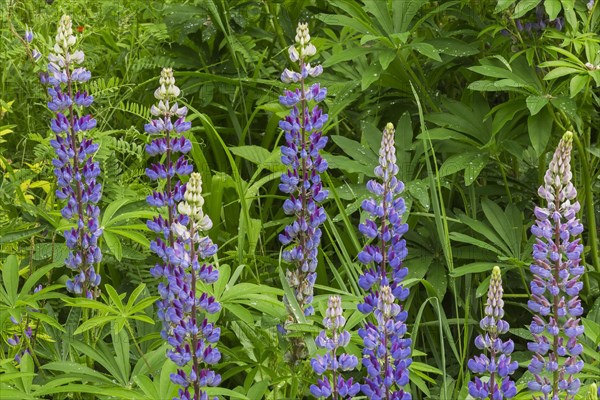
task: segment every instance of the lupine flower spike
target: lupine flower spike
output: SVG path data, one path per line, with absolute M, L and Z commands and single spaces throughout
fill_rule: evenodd
M 220 330 L 202 316 L 220 311 L 220 304 L 205 292 L 198 296 L 198 283 L 211 284 L 217 281 L 219 274 L 216 268 L 204 261 L 216 254 L 217 248 L 208 236 L 202 235 L 212 227 L 212 221 L 202 211 L 203 203 L 201 174 L 192 173 L 184 194 L 184 201 L 178 204 L 178 212 L 188 218 L 188 224 L 174 223 L 172 229 L 178 239 L 175 243 L 175 247 L 167 250 L 174 272 L 168 285 L 173 299 L 167 310 L 169 325 L 169 344 L 174 347 L 168 351 L 168 357 L 180 367 L 171 377 L 172 381 L 181 386 L 178 399 L 186 400 L 191 399 L 197 400 L 209 398 L 203 389 L 207 386 L 217 386 L 222 378 L 208 367 L 220 361 L 221 354 L 214 345 L 219 340 Z M 191 371 L 187 374 L 182 367 L 191 363 Z
M 284 95 L 280 97 L 280 103 L 291 108 L 290 114 L 278 124 L 285 133 L 286 144 L 281 148 L 282 155 L 281 160 L 288 168 L 281 176 L 280 190 L 290 195 L 283 205 L 284 212 L 294 218 L 292 224 L 288 225 L 279 237 L 282 244 L 289 247 L 283 252 L 283 259 L 292 265 L 287 272 L 287 280 L 295 293 L 296 299 L 305 315 L 313 314 L 312 300 L 314 283 L 316 278 L 317 257 L 321 236 L 320 226 L 326 219 L 325 210 L 319 205 L 328 197 L 328 191 L 323 189 L 320 176 L 327 168 L 327 162 L 321 157 L 320 152 L 326 145 L 327 139 L 322 133 L 322 128 L 328 117 L 319 107 L 317 103 L 321 102 L 326 96 L 326 89 L 315 83 L 309 87 L 305 81 L 308 76 L 316 77 L 322 73 L 321 65 L 313 67 L 306 61 L 317 52 L 310 40 L 307 23 L 299 23 L 296 33 L 296 45 L 289 48 L 289 56 L 291 61 L 298 64 L 299 72 L 285 69 L 280 79 L 286 83 L 295 83 L 300 86 L 294 90 L 285 90 Z
M 376 324 L 369 322 L 357 332 L 364 342 L 363 363 L 368 375 L 360 389 L 368 398 L 376 400 L 383 399 L 410 400 L 412 395 L 402 389 L 409 381 L 409 367 L 411 363 L 411 338 L 403 338 L 407 331 L 406 321 L 407 313 L 398 302 L 406 299 L 410 291 L 401 285 L 408 272 L 402 261 L 407 255 L 406 243 L 402 236 L 408 229 L 408 225 L 402 222 L 401 216 L 406 210 L 404 201 L 400 194 L 404 188 L 404 184 L 395 177 L 399 170 L 396 162 L 393 125 L 389 122 L 384 130 L 379 155 L 379 164 L 374 171 L 380 181 L 372 180 L 367 183 L 367 188 L 375 197 L 363 201 L 361 208 L 370 215 L 359 227 L 360 232 L 372 241 L 358 255 L 359 261 L 366 265 L 366 269 L 359 279 L 359 285 L 368 293 L 358 308 L 364 314 L 374 313 Z
M 502 297 L 503 292 L 500 267 L 494 266 L 492 273 L 486 306 L 484 311 L 485 315 L 480 322 L 480 326 L 486 335 L 479 334 L 475 340 L 475 344 L 478 349 L 483 350 L 487 353 L 476 356 L 468 362 L 468 367 L 473 373 L 481 375 L 489 375 L 489 380 L 485 383 L 478 377 L 468 384 L 470 395 L 474 398 L 499 400 L 513 398 L 516 394 L 516 385 L 509 377 L 518 367 L 517 361 L 511 362 L 510 355 L 514 348 L 513 340 L 502 341 L 499 336 L 509 331 L 509 324 L 503 320 L 504 312 L 503 308 L 504 304 Z
M 179 107 L 175 101 L 181 90 L 176 86 L 172 70 L 164 68 L 161 73 L 160 85 L 153 95 L 160 101 L 151 108 L 152 115 L 158 118 L 145 125 L 146 133 L 159 136 L 145 147 L 150 156 L 164 155 L 164 163 L 155 163 L 145 170 L 151 180 L 165 179 L 164 191 L 155 191 L 146 198 L 149 204 L 164 210 L 164 216 L 160 215 L 147 222 L 148 227 L 161 236 L 151 243 L 151 248 L 163 261 L 150 270 L 153 275 L 166 281 L 159 284 L 158 291 L 161 298 L 158 302 L 158 316 L 163 322 L 162 336 L 172 347 L 166 355 L 181 368 L 171 376 L 171 381 L 180 386 L 178 399 L 208 399 L 207 394 L 201 388 L 208 386 L 217 386 L 220 382 L 221 377 L 202 365 L 212 365 L 220 360 L 220 352 L 209 344 L 217 342 L 220 336 L 220 330 L 202 318 L 200 313 L 215 313 L 221 308 L 214 298 L 205 293 L 198 297 L 196 288 L 199 280 L 209 284 L 217 281 L 218 271 L 211 265 L 200 261 L 213 256 L 218 248 L 207 238 L 200 234 L 211 228 L 212 222 L 202 212 L 203 199 L 201 189 L 201 179 L 199 174 L 193 174 L 186 186 L 176 177 L 190 174 L 193 169 L 184 156 L 192 149 L 191 142 L 180 134 L 191 129 L 191 123 L 185 121 L 187 107 Z M 186 373 L 182 367 L 192 363 L 190 372 Z M 183 154 L 176 158 L 177 153 Z
M 69 253 L 66 264 L 75 274 L 74 278 L 68 280 L 66 286 L 69 291 L 91 299 L 97 297 L 100 275 L 96 273 L 95 267 L 103 258 L 97 242 L 103 231 L 98 222 L 99 210 L 97 204 L 101 197 L 101 184 L 95 180 L 100 173 L 99 163 L 92 160 L 99 146 L 84 134 L 96 126 L 96 120 L 90 115 L 85 115 L 84 109 L 92 104 L 94 97 L 81 89 L 82 85 L 90 79 L 91 73 L 81 66 L 84 60 L 84 52 L 75 49 L 76 38 L 73 34 L 70 16 L 63 16 L 60 21 L 53 51 L 49 56 L 48 72 L 41 75 L 42 83 L 49 85 L 48 92 L 51 97 L 47 107 L 57 115 L 51 122 L 51 128 L 57 137 L 49 143 L 55 150 L 57 158 L 53 159 L 54 170 L 59 188 L 56 192 L 57 198 L 67 202 L 61 211 L 63 217 L 74 222 L 75 226 L 64 233 Z
M 583 285 L 580 278 L 584 271 L 584 266 L 580 265 L 583 248 L 579 239 L 573 239 L 582 233 L 583 227 L 576 215 L 580 208 L 575 187 L 573 186 L 570 165 L 573 135 L 571 132 L 565 132 L 555 152 L 538 193 L 544 201 L 544 206 L 534 208 L 536 221 L 531 230 L 536 239 L 533 249 L 533 262 L 530 267 L 534 277 L 530 284 L 532 297 L 527 306 L 535 313 L 529 329 L 535 341 L 528 343 L 528 347 L 534 354 L 528 368 L 536 380 L 529 382 L 529 389 L 542 394 L 533 395 L 532 399 L 573 399 L 580 387 L 580 381 L 576 376 L 582 370 L 584 362 L 579 357 L 583 349 L 577 338 L 583 334 L 584 328 L 580 323 L 580 316 L 584 313 L 578 295 Z
M 152 180 L 164 179 L 164 186 L 162 191 L 155 190 L 147 198 L 148 204 L 163 210 L 162 214 L 147 222 L 148 228 L 160 236 L 151 243 L 150 247 L 163 261 L 150 270 L 154 277 L 166 279 L 167 283 L 160 283 L 158 289 L 162 299 L 157 302 L 158 308 L 158 316 L 163 322 L 162 338 L 167 340 L 169 335 L 169 321 L 166 313 L 174 296 L 169 289 L 169 282 L 176 272 L 174 266 L 170 261 L 168 254 L 168 249 L 175 249 L 176 238 L 171 228 L 174 223 L 187 224 L 187 217 L 178 213 L 176 204 L 184 199 L 185 185 L 180 182 L 177 176 L 187 175 L 191 173 L 193 167 L 187 164 L 185 154 L 191 150 L 191 142 L 179 134 L 191 128 L 191 123 L 184 121 L 188 111 L 186 107 L 179 107 L 175 101 L 181 92 L 175 84 L 172 70 L 166 68 L 162 70 L 158 89 L 153 93 L 159 104 L 151 106 L 151 114 L 157 118 L 145 125 L 145 131 L 155 137 L 146 147 L 146 152 L 151 156 L 164 156 L 164 164 L 158 162 L 151 165 L 146 171 L 147 176 Z M 178 153 L 182 154 L 178 159 Z
M 342 330 L 345 323 L 340 296 L 330 296 L 326 313 L 323 323 L 326 329 L 322 331 L 315 340 L 317 347 L 327 349 L 325 354 L 311 359 L 311 364 L 313 369 L 318 375 L 322 375 L 323 379 L 318 379 L 316 385 L 311 385 L 310 390 L 313 395 L 318 398 L 345 399 L 351 398 L 359 392 L 361 386 L 357 383 L 354 383 L 352 378 L 345 380 L 340 372 L 345 371 L 352 371 L 356 366 L 359 360 L 354 356 L 343 353 L 338 355 L 338 350 L 344 348 L 350 342 L 350 332 Z

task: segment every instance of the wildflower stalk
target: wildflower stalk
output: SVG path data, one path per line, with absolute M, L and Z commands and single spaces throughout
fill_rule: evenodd
M 217 249 L 208 236 L 201 236 L 201 232 L 209 230 L 213 223 L 203 213 L 202 181 L 200 175 L 192 172 L 193 168 L 184 156 L 191 150 L 191 142 L 180 134 L 191 128 L 191 123 L 184 121 L 188 110 L 174 102 L 180 93 L 171 70 L 166 68 L 161 71 L 160 86 L 154 93 L 159 102 L 151 108 L 152 115 L 158 117 L 145 125 L 146 133 L 158 136 L 145 147 L 150 156 L 164 155 L 164 163 L 155 163 L 145 170 L 150 180 L 165 180 L 164 191 L 155 191 L 147 197 L 148 204 L 164 210 L 165 219 L 162 214 L 147 222 L 148 228 L 162 236 L 151 242 L 151 248 L 163 261 L 150 270 L 154 277 L 165 279 L 159 285 L 158 317 L 164 322 L 161 335 L 171 346 L 166 355 L 180 368 L 170 376 L 172 382 L 180 386 L 177 399 L 208 399 L 203 387 L 219 385 L 221 377 L 202 365 L 214 365 L 220 358 L 220 352 L 211 345 L 217 342 L 220 336 L 220 329 L 215 327 L 205 319 L 203 314 L 210 314 L 220 311 L 220 306 L 213 297 L 204 292 L 199 298 L 197 294 L 199 281 L 210 284 L 218 280 L 218 271 L 210 264 L 200 262 L 213 256 Z M 182 184 L 176 177 L 191 174 L 188 184 Z M 190 372 L 183 369 L 191 362 Z M 176 153 L 182 154 L 176 161 Z
M 581 381 L 575 376 L 582 370 L 584 362 L 578 358 L 584 349 L 577 339 L 583 332 L 584 328 L 579 324 L 583 309 L 578 295 L 583 286 L 580 277 L 586 270 L 580 265 L 583 248 L 579 239 L 572 239 L 582 233 L 583 227 L 576 215 L 580 208 L 576 190 L 571 181 L 572 177 L 570 165 L 573 137 L 572 132 L 565 132 L 556 150 L 544 177 L 544 183 L 537 192 L 546 202 L 546 207 L 534 207 L 536 221 L 531 230 L 536 238 L 536 242 L 533 247 L 533 262 L 530 268 L 534 276 L 531 285 L 532 298 L 527 305 L 535 314 L 529 328 L 535 341 L 528 343 L 528 347 L 534 354 L 528 368 L 536 379 L 528 384 L 531 391 L 543 393 L 539 395 L 534 395 L 533 399 L 559 399 L 563 395 L 566 400 L 573 399 L 579 390 Z
M 485 336 L 480 334 L 475 340 L 475 344 L 478 349 L 486 351 L 490 358 L 484 353 L 468 361 L 468 368 L 474 373 L 482 375 L 489 373 L 489 382 L 484 382 L 478 377 L 468 384 L 470 395 L 477 399 L 486 399 L 495 400 L 510 399 L 516 395 L 516 387 L 510 377 L 518 367 L 517 361 L 511 362 L 510 355 L 514 349 L 514 343 L 510 339 L 504 342 L 498 336 L 509 331 L 509 324 L 503 320 L 504 312 L 503 308 L 504 304 L 502 297 L 503 292 L 500 268 L 495 266 L 492 272 L 484 316 L 480 322 L 481 329 L 485 331 Z
M 397 301 L 404 301 L 410 292 L 401 285 L 408 272 L 402 262 L 407 254 L 406 243 L 402 236 L 408 229 L 408 225 L 402 222 L 401 216 L 405 211 L 405 203 L 400 194 L 405 186 L 396 177 L 398 170 L 395 153 L 394 126 L 389 122 L 384 130 L 379 155 L 379 164 L 375 169 L 375 174 L 381 181 L 372 180 L 367 183 L 367 188 L 375 197 L 363 201 L 362 209 L 371 215 L 359 227 L 360 232 L 374 242 L 365 246 L 358 256 L 359 261 L 368 267 L 359 279 L 359 286 L 369 293 L 364 297 L 364 302 L 358 305 L 358 310 L 365 314 L 374 313 L 377 324 L 368 321 L 363 328 L 359 329 L 359 335 L 363 340 L 363 364 L 367 370 L 368 376 L 361 388 L 362 392 L 371 399 L 390 399 L 411 400 L 411 395 L 402 389 L 410 381 L 408 368 L 412 362 L 410 355 L 411 338 L 403 338 L 407 331 L 406 323 L 407 313 Z
M 283 207 L 285 213 L 295 217 L 294 222 L 285 228 L 279 239 L 283 245 L 291 245 L 291 249 L 286 249 L 281 257 L 294 267 L 287 271 L 286 277 L 295 294 L 297 302 L 305 315 L 312 315 L 314 311 L 312 306 L 313 288 L 316 277 L 317 255 L 321 237 L 320 225 L 326 220 L 325 211 L 319 204 L 328 197 L 328 190 L 323 190 L 320 176 L 327 168 L 327 163 L 319 153 L 327 143 L 327 137 L 323 136 L 321 130 L 328 117 L 315 103 L 321 102 L 326 97 L 326 89 L 316 83 L 308 87 L 305 80 L 308 76 L 315 77 L 322 73 L 322 66 L 313 67 L 307 62 L 308 58 L 316 54 L 316 48 L 311 44 L 307 24 L 299 23 L 296 33 L 296 46 L 289 47 L 289 56 L 291 61 L 298 64 L 300 72 L 285 69 L 280 79 L 285 83 L 298 83 L 300 87 L 292 91 L 286 89 L 280 99 L 280 103 L 291 108 L 290 113 L 279 125 L 285 134 L 286 144 L 281 149 L 282 155 L 281 160 L 288 168 L 287 172 L 282 174 L 279 187 L 282 192 L 290 194 L 290 198 L 285 201 Z
M 317 384 L 310 387 L 311 394 L 318 398 L 330 398 L 334 400 L 351 398 L 359 392 L 361 386 L 357 383 L 353 383 L 353 379 L 343 380 L 342 371 L 352 371 L 356 366 L 358 361 L 355 356 L 343 353 L 338 356 L 337 351 L 347 346 L 351 337 L 348 331 L 342 330 L 345 322 L 341 305 L 341 298 L 338 296 L 330 296 L 326 313 L 326 317 L 322 320 L 326 330 L 321 331 L 315 341 L 318 347 L 326 350 L 325 355 L 319 355 L 311 359 L 311 365 L 315 373 L 324 377 L 317 380 Z
M 59 188 L 56 192 L 57 198 L 68 201 L 60 212 L 65 219 L 75 220 L 75 227 L 65 232 L 66 245 L 70 249 L 69 255 L 65 261 L 66 265 L 77 273 L 74 278 L 68 280 L 66 286 L 69 291 L 91 299 L 97 297 L 99 293 L 100 275 L 96 273 L 94 265 L 101 261 L 102 255 L 97 242 L 102 233 L 98 220 L 99 214 L 98 202 L 101 196 L 101 184 L 97 183 L 96 179 L 100 173 L 99 163 L 93 161 L 93 156 L 99 146 L 85 137 L 84 132 L 93 129 L 96 125 L 96 120 L 89 115 L 83 115 L 83 109 L 90 106 L 94 98 L 86 92 L 78 90 L 78 85 L 88 81 L 92 75 L 84 67 L 76 67 L 84 62 L 84 52 L 74 49 L 76 38 L 73 34 L 71 18 L 65 15 L 61 18 L 53 51 L 49 56 L 48 72 L 41 75 L 41 83 L 49 85 L 48 92 L 51 97 L 48 108 L 56 113 L 56 118 L 51 121 L 51 129 L 56 135 L 56 139 L 50 142 L 58 157 L 53 160 L 54 170 Z

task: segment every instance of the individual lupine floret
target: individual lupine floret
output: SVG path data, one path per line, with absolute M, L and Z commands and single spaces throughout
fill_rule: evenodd
M 580 388 L 580 381 L 576 376 L 582 369 L 584 363 L 579 357 L 583 350 L 582 344 L 578 343 L 578 337 L 583 334 L 584 328 L 579 322 L 583 311 L 578 295 L 583 286 L 579 279 L 584 272 L 584 267 L 580 265 L 583 248 L 579 239 L 573 239 L 582 233 L 583 227 L 576 215 L 580 208 L 575 187 L 571 181 L 572 175 L 570 165 L 573 135 L 571 132 L 565 132 L 555 152 L 538 193 L 545 203 L 545 207 L 535 207 L 534 212 L 536 220 L 531 230 L 536 239 L 533 249 L 533 262 L 530 267 L 533 277 L 530 285 L 532 297 L 527 306 L 535 313 L 529 329 L 535 339 L 527 345 L 534 354 L 528 368 L 536 380 L 528 383 L 529 389 L 542 394 L 533 396 L 534 399 L 559 399 L 562 395 L 571 400 Z
M 340 296 L 330 296 L 326 313 L 323 323 L 326 329 L 322 331 L 315 340 L 317 347 L 326 349 L 326 353 L 311 359 L 311 363 L 313 370 L 323 379 L 318 379 L 316 385 L 311 385 L 310 390 L 313 395 L 318 398 L 332 398 L 333 400 L 351 398 L 359 392 L 361 386 L 357 383 L 354 383 L 352 378 L 345 380 L 340 372 L 353 370 L 356 366 L 358 362 L 357 357 L 345 353 L 338 355 L 338 350 L 347 346 L 350 340 L 350 333 L 342 329 L 345 324 Z
M 407 253 L 406 243 L 402 236 L 408 229 L 408 225 L 402 222 L 401 216 L 406 210 L 404 200 L 400 195 L 405 185 L 395 177 L 399 170 L 396 164 L 394 133 L 394 126 L 389 122 L 384 129 L 379 156 L 379 164 L 375 169 L 375 175 L 382 181 L 370 180 L 367 184 L 367 188 L 375 197 L 363 201 L 362 208 L 371 216 L 358 226 L 360 231 L 372 241 L 358 255 L 359 261 L 368 267 L 359 279 L 359 285 L 368 293 L 358 308 L 364 314 L 374 313 L 377 324 L 368 321 L 364 328 L 359 329 L 359 335 L 363 340 L 363 364 L 367 370 L 368 376 L 361 388 L 362 392 L 371 399 L 389 399 L 410 400 L 412 395 L 402 389 L 409 381 L 409 367 L 411 363 L 411 338 L 404 338 L 407 331 L 406 323 L 407 313 L 398 302 L 405 300 L 410 292 L 401 285 L 409 270 L 402 265 Z
M 503 291 L 500 267 L 494 266 L 492 273 L 486 306 L 484 311 L 485 315 L 480 322 L 480 326 L 486 335 L 479 334 L 475 340 L 475 344 L 478 349 L 483 350 L 487 353 L 476 356 L 468 362 L 468 367 L 473 373 L 481 375 L 489 375 L 489 381 L 484 382 L 478 377 L 468 384 L 470 395 L 477 399 L 491 399 L 495 400 L 510 399 L 516 395 L 516 385 L 509 377 L 518 367 L 517 361 L 511 362 L 510 355 L 514 348 L 514 343 L 510 339 L 504 342 L 498 336 L 509 331 L 509 324 L 503 319 L 504 313 L 503 307 L 504 303 L 502 297 Z
M 24 35 L 23 38 L 29 57 L 35 62 L 37 62 L 41 59 L 42 55 L 37 48 L 31 48 L 31 43 L 33 42 L 34 38 L 34 34 L 33 30 L 28 27 L 27 27 Z
M 47 107 L 57 115 L 51 122 L 51 128 L 56 136 L 50 143 L 55 150 L 57 158 L 53 159 L 54 170 L 59 188 L 56 192 L 57 197 L 67 202 L 60 212 L 65 219 L 74 221 L 75 226 L 64 233 L 69 254 L 65 264 L 76 273 L 74 278 L 68 280 L 66 286 L 69 291 L 90 298 L 97 298 L 100 275 L 95 272 L 95 265 L 101 261 L 102 255 L 97 242 L 103 231 L 98 222 L 99 210 L 97 205 L 101 197 L 101 184 L 96 181 L 100 173 L 99 163 L 92 159 L 98 149 L 97 145 L 84 134 L 96 126 L 96 120 L 90 115 L 84 115 L 84 108 L 90 106 L 94 98 L 79 86 L 88 81 L 91 75 L 85 68 L 80 66 L 84 60 L 84 52 L 74 49 L 76 38 L 73 34 L 71 18 L 65 15 L 60 20 L 53 50 L 49 56 L 48 73 L 42 75 L 42 82 L 50 85 L 48 92 L 51 98 Z
M 204 292 L 199 298 L 197 294 L 198 282 L 212 284 L 218 280 L 218 270 L 212 265 L 204 261 L 216 254 L 217 247 L 208 236 L 201 236 L 213 226 L 210 218 L 203 213 L 202 179 L 199 173 L 192 173 L 184 194 L 184 200 L 177 206 L 181 216 L 187 217 L 187 224 L 174 223 L 172 229 L 177 239 L 175 247 L 167 249 L 167 256 L 174 269 L 167 287 L 171 301 L 166 307 L 165 315 L 168 326 L 168 342 L 172 347 L 166 355 L 179 367 L 176 373 L 171 374 L 171 381 L 180 386 L 178 399 L 208 399 L 207 393 L 203 389 L 207 386 L 217 386 L 222 378 L 209 368 L 220 360 L 221 354 L 214 345 L 219 340 L 220 330 L 202 316 L 220 311 L 220 305 L 213 297 Z M 182 368 L 191 363 L 191 371 L 187 374 Z
M 320 152 L 327 144 L 327 137 L 323 136 L 322 129 L 328 117 L 317 104 L 325 98 L 327 90 L 316 83 L 308 87 L 305 81 L 308 76 L 315 77 L 321 74 L 322 66 L 311 67 L 307 59 L 316 54 L 316 48 L 310 42 L 307 23 L 299 23 L 297 28 L 296 43 L 289 48 L 289 56 L 291 61 L 298 64 L 300 73 L 285 69 L 281 77 L 282 82 L 299 84 L 299 88 L 284 91 L 284 95 L 280 97 L 280 103 L 291 108 L 289 115 L 278 124 L 284 132 L 286 143 L 281 149 L 282 154 L 281 161 L 289 168 L 281 177 L 280 190 L 291 197 L 284 202 L 283 209 L 286 214 L 294 217 L 294 221 L 285 228 L 279 239 L 283 245 L 291 245 L 283 253 L 282 258 L 293 266 L 287 272 L 287 279 L 296 296 L 297 301 L 306 316 L 315 312 L 312 306 L 313 288 L 316 277 L 317 258 L 321 235 L 320 225 L 326 220 L 325 210 L 319 205 L 328 197 L 328 191 L 323 189 L 320 174 L 327 169 L 327 162 L 321 157 Z

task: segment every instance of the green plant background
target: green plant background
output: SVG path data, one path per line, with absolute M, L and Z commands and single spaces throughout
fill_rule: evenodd
M 533 206 L 538 202 L 537 191 L 553 150 L 565 130 L 576 132 L 572 167 L 580 202 L 586 272 L 581 296 L 586 313 L 581 399 L 592 381 L 600 381 L 600 266 L 598 230 L 600 215 L 600 6 L 581 0 L 420 1 L 416 0 L 212 0 L 166 1 L 0 0 L 0 308 L 0 397 L 13 399 L 168 399 L 176 389 L 167 378 L 175 366 L 166 360 L 155 313 L 156 284 L 149 272 L 156 260 L 149 250 L 150 233 L 144 223 L 154 212 L 144 204 L 152 186 L 145 176 L 147 135 L 143 133 L 161 67 L 172 67 L 190 113 L 193 164 L 205 183 L 207 213 L 215 223 L 210 235 L 219 248 L 217 260 L 221 277 L 211 290 L 224 307 L 216 317 L 222 329 L 220 372 L 224 382 L 209 393 L 231 399 L 296 399 L 305 397 L 314 378 L 308 363 L 290 364 L 288 343 L 276 328 L 286 317 L 278 235 L 288 221 L 281 208 L 284 197 L 278 190 L 282 137 L 277 122 L 288 112 L 277 100 L 284 86 L 278 79 L 287 62 L 287 48 L 293 41 L 297 21 L 307 20 L 324 70 L 321 83 L 328 88 L 326 134 L 331 137 L 325 156 L 331 166 L 323 180 L 330 191 L 316 283 L 315 316 L 292 328 L 309 343 L 320 329 L 328 295 L 340 293 L 353 339 L 349 351 L 361 355 L 357 330 L 365 317 L 355 309 L 362 296 L 357 283 L 361 268 L 356 257 L 364 243 L 356 228 L 361 218 L 360 203 L 368 194 L 364 185 L 373 175 L 383 127 L 389 121 L 395 124 L 399 177 L 406 183 L 408 259 L 410 295 L 405 304 L 414 345 L 410 389 L 415 399 L 465 399 L 470 373 L 465 363 L 472 356 L 491 268 L 498 264 L 502 269 L 510 336 L 516 343 L 518 399 L 530 399 L 526 390 L 530 312 L 527 308 Z M 27 25 L 35 30 L 34 46 L 47 55 L 61 14 L 72 15 L 93 78 L 88 90 L 96 97 L 92 111 L 99 124 L 94 133 L 103 175 L 102 300 L 95 302 L 69 297 L 63 287 L 69 273 L 62 263 L 66 253 L 62 232 L 67 225 L 56 202 L 46 94 L 37 77 L 45 62 L 34 63 L 22 37 Z M 16 366 L 6 339 L 29 324 L 35 328 L 34 355 Z M 516 21 L 535 22 L 537 6 L 551 19 L 564 18 L 563 30 L 519 31 Z M 94 316 L 81 326 L 77 322 L 84 311 Z M 24 322 L 17 327 L 10 322 L 10 315 Z M 45 288 L 36 294 L 31 290 L 40 283 Z

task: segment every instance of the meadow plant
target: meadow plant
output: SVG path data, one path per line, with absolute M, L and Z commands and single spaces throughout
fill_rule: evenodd
M 209 398 L 203 388 L 207 386 L 217 386 L 222 378 L 208 367 L 218 362 L 222 354 L 212 345 L 219 340 L 220 330 L 202 316 L 220 311 L 220 304 L 211 296 L 204 292 L 198 297 L 198 283 L 211 284 L 217 281 L 219 276 L 217 268 L 204 261 L 216 254 L 217 247 L 208 236 L 201 236 L 212 227 L 212 221 L 203 212 L 202 182 L 200 173 L 192 173 L 184 194 L 184 201 L 178 204 L 179 213 L 188 217 L 188 224 L 174 223 L 172 229 L 179 240 L 175 243 L 175 247 L 168 249 L 169 259 L 174 266 L 174 273 L 169 282 L 169 289 L 174 296 L 167 313 L 170 326 L 170 334 L 167 342 L 174 347 L 168 351 L 168 357 L 180 367 L 183 367 L 191 362 L 191 370 L 188 374 L 181 368 L 171 376 L 172 381 L 182 387 L 179 391 L 179 399 L 203 400 Z M 189 388 L 193 388 L 193 395 L 190 394 Z
M 198 296 L 199 282 L 210 284 L 218 280 L 218 271 L 210 264 L 202 261 L 216 255 L 217 248 L 208 237 L 201 235 L 212 227 L 212 222 L 203 212 L 202 180 L 200 174 L 192 172 L 192 166 L 188 164 L 185 154 L 191 150 L 191 142 L 180 134 L 191 128 L 191 123 L 184 120 L 188 109 L 173 102 L 180 94 L 171 69 L 164 68 L 161 73 L 160 84 L 154 95 L 160 101 L 150 109 L 156 119 L 145 125 L 146 132 L 152 135 L 161 135 L 146 146 L 147 153 L 152 156 L 164 154 L 164 163 L 154 163 L 145 171 L 151 180 L 165 179 L 164 191 L 154 191 L 147 199 L 149 205 L 166 209 L 165 216 L 159 215 L 146 223 L 150 229 L 162 236 L 151 243 L 151 249 L 164 261 L 151 269 L 153 275 L 166 281 L 159 284 L 158 290 L 161 298 L 158 302 L 158 315 L 164 324 L 160 335 L 173 347 L 166 354 L 178 367 L 177 373 L 170 374 L 172 382 L 180 386 L 177 399 L 186 400 L 203 400 L 209 398 L 203 387 L 219 385 L 221 377 L 205 366 L 214 364 L 220 360 L 220 352 L 211 345 L 219 340 L 220 330 L 207 321 L 202 314 L 211 314 L 220 311 L 220 304 L 205 292 Z M 182 184 L 177 177 L 192 173 L 188 184 Z M 190 370 L 183 368 L 191 363 Z M 177 152 L 182 154 L 175 160 Z
M 359 392 L 361 386 L 357 383 L 354 383 L 352 378 L 345 380 L 340 372 L 345 371 L 352 371 L 357 365 L 358 361 L 356 357 L 345 353 L 338 355 L 338 350 L 347 346 L 350 341 L 351 337 L 349 332 L 343 329 L 345 322 L 340 296 L 330 296 L 326 313 L 323 323 L 326 329 L 320 332 L 315 341 L 318 347 L 326 349 L 326 353 L 311 359 L 311 365 L 314 371 L 319 375 L 323 375 L 323 379 L 318 379 L 316 385 L 311 385 L 310 390 L 312 395 L 318 398 L 344 399 L 351 398 Z
M 498 336 L 508 332 L 509 324 L 503 319 L 504 313 L 504 303 L 502 298 L 503 290 L 500 268 L 495 266 L 492 272 L 487 301 L 484 312 L 485 315 L 480 322 L 480 327 L 485 332 L 485 336 L 481 334 L 476 337 L 475 344 L 478 349 L 485 350 L 487 354 L 476 356 L 468 362 L 468 367 L 473 373 L 481 375 L 489 375 L 489 380 L 484 382 L 478 377 L 468 384 L 469 393 L 473 398 L 499 400 L 513 398 L 517 392 L 515 384 L 509 377 L 518 367 L 517 361 L 511 362 L 510 355 L 514 349 L 514 344 L 512 340 L 502 341 Z
M 584 313 L 578 295 L 583 286 L 579 279 L 584 272 L 584 266 L 580 265 L 583 248 L 579 239 L 573 239 L 582 233 L 583 227 L 576 215 L 580 208 L 575 187 L 571 181 L 572 175 L 570 165 L 573 137 L 572 132 L 566 132 L 559 143 L 544 178 L 544 184 L 538 189 L 538 194 L 546 203 L 544 207 L 535 207 L 534 212 L 537 220 L 530 230 L 537 239 L 533 247 L 533 262 L 530 268 L 534 276 L 530 284 L 532 296 L 527 305 L 535 314 L 529 328 L 535 341 L 528 343 L 528 347 L 534 354 L 528 368 L 536 379 L 528 383 L 531 391 L 541 392 L 541 395 L 534 395 L 532 399 L 557 400 L 561 398 L 573 399 L 580 387 L 580 380 L 575 376 L 582 370 L 584 363 L 578 358 L 584 348 L 577 340 L 584 330 L 579 317 Z
M 399 170 L 396 164 L 394 126 L 389 122 L 384 129 L 379 155 L 379 164 L 375 169 L 375 174 L 381 181 L 371 180 L 367 183 L 367 188 L 376 197 L 364 200 L 361 208 L 371 216 L 359 225 L 359 231 L 371 241 L 358 255 L 359 261 L 366 265 L 366 269 L 359 279 L 359 286 L 368 293 L 358 308 L 363 314 L 375 314 L 376 324 L 368 322 L 358 332 L 364 343 L 362 362 L 367 372 L 367 376 L 361 388 L 362 392 L 371 399 L 391 399 L 408 400 L 413 397 L 402 389 L 410 381 L 408 368 L 411 363 L 411 338 L 403 338 L 407 331 L 406 321 L 407 313 L 398 302 L 405 300 L 410 292 L 401 285 L 409 270 L 402 263 L 407 254 L 406 241 L 401 237 L 408 231 L 408 225 L 402 222 L 401 216 L 406 211 L 404 199 L 400 195 L 404 188 L 404 184 L 395 177 Z
M 290 245 L 283 253 L 282 258 L 293 266 L 287 271 L 287 279 L 304 314 L 311 315 L 314 311 L 312 306 L 313 288 L 316 278 L 317 257 L 321 236 L 320 226 L 326 219 L 325 211 L 320 204 L 328 197 L 328 191 L 323 189 L 320 175 L 327 169 L 327 162 L 321 157 L 320 152 L 326 145 L 327 139 L 322 133 L 322 128 L 328 117 L 317 104 L 325 98 L 327 91 L 317 83 L 308 86 L 306 78 L 319 76 L 323 70 L 321 66 L 312 66 L 306 61 L 316 54 L 316 47 L 311 43 L 307 23 L 299 23 L 296 31 L 295 44 L 289 47 L 289 57 L 292 62 L 298 64 L 299 73 L 286 68 L 282 74 L 281 79 L 284 83 L 294 83 L 300 86 L 294 90 L 285 90 L 280 99 L 280 104 L 291 108 L 290 113 L 279 124 L 285 135 L 286 144 L 281 147 L 281 162 L 289 168 L 282 174 L 279 189 L 290 196 L 283 204 L 284 213 L 294 217 L 294 221 L 285 228 L 279 239 L 284 246 Z
M 55 195 L 66 203 L 60 212 L 65 219 L 74 221 L 75 226 L 64 232 L 69 254 L 65 262 L 67 267 L 75 272 L 75 276 L 66 283 L 68 291 L 93 299 L 99 295 L 100 274 L 96 273 L 95 267 L 102 259 L 101 251 L 97 244 L 102 232 L 98 219 L 100 211 L 97 205 L 101 197 L 101 185 L 96 180 L 100 173 L 99 163 L 92 159 L 99 146 L 84 134 L 96 126 L 96 120 L 89 114 L 85 114 L 84 109 L 92 104 L 94 98 L 79 86 L 88 81 L 92 75 L 81 65 L 84 60 L 84 53 L 80 50 L 75 50 L 76 38 L 73 34 L 71 17 L 65 15 L 61 18 L 52 53 L 48 57 L 48 72 L 41 75 L 42 83 L 49 85 L 48 92 L 51 98 L 47 105 L 55 114 L 50 126 L 56 137 L 49 142 L 55 150 L 56 156 L 53 160 L 54 170 L 58 186 Z M 26 40 L 33 39 L 32 32 L 26 36 Z

